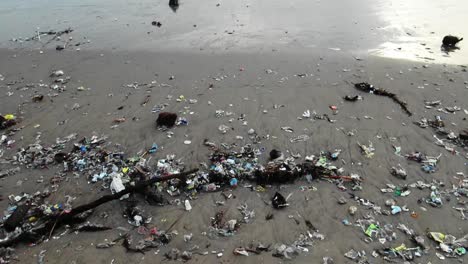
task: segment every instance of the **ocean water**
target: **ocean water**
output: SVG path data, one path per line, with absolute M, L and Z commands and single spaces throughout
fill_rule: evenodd
M 383 0 L 379 1 L 363 0 L 293 0 L 289 1 L 269 0 L 204 0 L 196 1 L 180 0 L 180 7 L 175 11 L 168 6 L 168 1 L 154 0 L 131 1 L 127 0 L 1 0 L 0 8 L 0 47 L 41 49 L 55 45 L 46 46 L 47 37 L 40 42 L 10 41 L 33 36 L 36 31 L 61 30 L 70 27 L 75 30 L 72 35 L 75 41 L 85 43 L 80 49 L 173 51 L 222 53 L 229 52 L 271 52 L 280 51 L 307 53 L 339 52 L 359 56 L 369 55 L 437 63 L 462 64 L 468 61 L 468 52 L 464 42 L 460 42 L 460 50 L 450 53 L 441 51 L 440 46 L 443 36 L 449 34 L 468 36 L 464 18 L 468 10 L 468 2 L 452 0 L 438 1 L 412 0 Z M 162 27 L 151 26 L 152 21 L 162 22 Z

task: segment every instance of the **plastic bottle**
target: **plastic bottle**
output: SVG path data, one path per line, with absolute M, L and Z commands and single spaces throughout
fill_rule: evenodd
M 395 196 L 401 196 L 402 191 L 400 187 L 397 187 L 394 192 Z
M 237 187 L 238 183 L 238 180 L 235 178 L 231 178 L 230 183 L 231 187 Z
M 186 199 L 184 203 L 185 205 L 185 210 L 187 211 L 191 211 L 192 209 L 192 207 L 189 201 L 189 200 Z
M 400 213 L 402 211 L 401 207 L 397 206 L 393 205 L 395 206 L 391 206 L 392 209 L 391 213 L 394 215 Z

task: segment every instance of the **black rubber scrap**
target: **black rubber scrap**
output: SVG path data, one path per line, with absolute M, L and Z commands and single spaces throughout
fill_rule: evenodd
M 345 101 L 355 102 L 356 101 L 359 99 L 359 96 L 357 95 L 354 96 L 346 95 L 344 98 Z
M 461 131 L 459 135 L 459 138 L 462 140 L 468 140 L 468 129 L 465 129 Z
M 277 192 L 276 192 L 272 199 L 272 204 L 275 209 L 280 209 L 285 207 L 288 206 L 288 205 L 284 196 Z
M 273 160 L 277 159 L 278 158 L 281 156 L 281 151 L 274 149 L 272 151 L 271 149 L 269 156 L 270 154 L 270 159 Z
M 175 125 L 178 115 L 174 113 L 165 112 L 161 112 L 158 117 L 156 121 L 157 126 L 161 126 L 172 127 Z
M 25 217 L 29 210 L 31 206 L 30 205 L 26 203 L 27 204 L 18 205 L 16 209 L 5 222 L 3 226 L 5 230 L 9 232 L 14 231 L 17 227 L 21 226 L 25 218 Z

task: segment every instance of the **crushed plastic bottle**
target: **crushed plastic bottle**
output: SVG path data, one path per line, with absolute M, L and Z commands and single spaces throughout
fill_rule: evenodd
M 378 225 L 372 223 L 372 224 L 369 225 L 366 230 L 365 233 L 367 236 L 372 237 L 372 235 L 375 233 L 376 234 L 380 228 Z
M 344 254 L 344 256 L 350 259 L 355 260 L 360 256 L 360 253 L 357 251 L 353 249 L 350 250 Z
M 238 180 L 236 178 L 232 178 L 230 181 L 230 186 L 233 187 L 237 187 L 238 183 Z
M 434 205 L 439 206 L 443 204 L 442 199 L 439 192 L 435 186 L 433 186 L 431 187 L 430 202 Z
M 407 176 L 407 172 L 399 165 L 398 167 L 392 167 L 391 170 L 391 174 L 398 178 L 405 180 L 406 180 Z
M 338 159 L 338 157 L 342 151 L 343 150 L 339 149 L 337 150 L 335 150 L 332 154 L 331 152 L 330 157 L 333 161 L 334 160 Z
M 391 212 L 394 216 L 395 215 L 401 212 L 402 210 L 402 208 L 398 206 L 394 205 L 392 205 L 391 208 L 392 209 Z
M 191 211 L 192 209 L 192 207 L 188 199 L 186 199 L 184 203 L 185 207 L 186 212 L 187 211 Z
M 113 194 L 116 193 L 120 192 L 124 190 L 125 190 L 125 186 L 124 186 L 121 178 L 119 175 L 115 175 L 117 176 L 114 176 L 110 185 L 110 188 Z M 126 199 L 130 196 L 129 195 L 128 193 L 120 198 L 121 200 Z
M 159 148 L 157 144 L 155 143 L 153 143 L 152 146 L 148 151 L 150 154 L 151 152 L 151 154 L 156 152 Z

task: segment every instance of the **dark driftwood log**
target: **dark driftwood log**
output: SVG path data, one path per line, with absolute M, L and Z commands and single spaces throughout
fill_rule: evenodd
M 183 178 L 198 171 L 198 169 L 194 169 L 189 171 L 177 174 L 160 177 L 156 177 L 142 182 L 137 183 L 135 186 L 129 187 L 122 191 L 111 195 L 106 195 L 90 203 L 79 206 L 73 209 L 70 213 L 62 215 L 63 220 L 71 218 L 86 211 L 93 209 L 101 205 L 110 201 L 118 199 L 127 194 L 135 192 L 144 190 L 144 188 L 154 183 L 159 182 L 170 180 L 176 178 Z
M 74 218 L 83 213 L 110 201 L 118 199 L 127 194 L 143 190 L 148 186 L 152 184 L 177 178 L 184 178 L 198 171 L 198 169 L 194 169 L 189 171 L 161 177 L 157 177 L 144 181 L 138 183 L 134 186 L 128 187 L 123 191 L 110 195 L 106 195 L 92 202 L 77 207 L 73 209 L 68 213 L 50 217 L 46 217 L 38 220 L 44 222 L 29 230 L 14 234 L 4 239 L 0 239 L 0 247 L 4 247 L 11 246 L 22 241 L 30 241 L 39 240 L 44 235 L 51 235 L 55 229 L 65 223 L 72 222 Z

